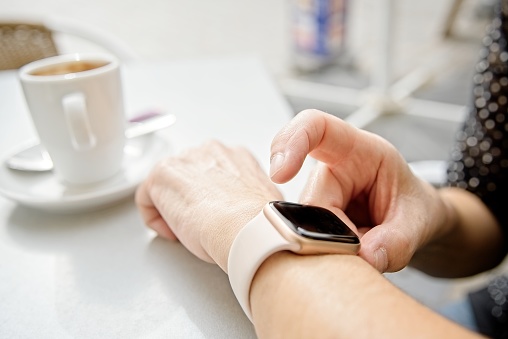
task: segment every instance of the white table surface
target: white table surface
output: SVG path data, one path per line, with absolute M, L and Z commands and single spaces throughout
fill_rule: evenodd
M 159 238 L 144 226 L 131 197 L 105 209 L 70 215 L 49 213 L 24 207 L 0 196 L 0 338 L 255 338 L 252 326 L 241 310 L 230 288 L 227 277 L 217 266 L 201 262 L 180 245 Z M 128 64 L 124 68 L 125 99 L 128 116 L 151 108 L 164 109 L 178 116 L 176 125 L 159 133 L 168 139 L 175 151 L 200 144 L 207 139 L 214 138 L 231 145 L 243 145 L 250 149 L 268 170 L 269 148 L 273 136 L 292 116 L 291 110 L 274 85 L 264 68 L 255 58 L 228 59 Z M 33 137 L 34 133 L 15 72 L 0 72 L 0 155 L 25 140 Z M 292 183 L 280 187 L 288 200 L 296 200 L 308 171 L 304 171 Z

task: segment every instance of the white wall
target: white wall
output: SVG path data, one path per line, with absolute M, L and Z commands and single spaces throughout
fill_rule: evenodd
M 67 0 L 22 0 L 12 1 L 0 0 L 0 18 L 37 18 L 54 17 L 74 20 L 111 33 L 131 46 L 134 51 L 142 57 L 153 59 L 249 54 L 257 54 L 264 59 L 271 69 L 277 72 L 287 68 L 289 48 L 288 12 L 285 0 L 258 0 L 254 1 L 236 0 Z
M 290 9 L 292 0 L 15 0 L 0 0 L 0 19 L 8 17 L 18 17 L 40 18 L 53 17 L 69 19 L 111 33 L 129 45 L 141 57 L 151 59 L 173 59 L 246 54 L 255 54 L 260 56 L 273 73 L 283 74 L 289 71 L 291 64 Z M 394 27 L 395 50 L 397 57 L 396 65 L 401 73 L 420 62 L 434 42 L 439 39 L 445 18 L 453 0 L 395 0 Z M 350 53 L 360 68 L 368 69 L 376 58 L 379 36 L 378 21 L 380 0 L 349 0 L 348 44 Z M 462 20 L 469 24 L 471 12 L 461 15 Z M 478 0 L 466 0 L 464 8 L 470 7 Z

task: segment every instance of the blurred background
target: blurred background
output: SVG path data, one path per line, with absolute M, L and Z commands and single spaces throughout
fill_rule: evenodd
M 147 60 L 230 57 L 246 55 L 259 57 L 269 70 L 296 112 L 309 107 L 316 108 L 344 117 L 361 108 L 375 90 L 403 79 L 399 87 L 407 88 L 412 97 L 463 106 L 468 97 L 471 74 L 483 33 L 492 11 L 492 0 L 403 1 L 399 0 L 267 0 L 247 1 L 217 0 L 212 2 L 199 0 L 176 1 L 166 0 L 125 1 L 113 0 L 19 0 L 15 2 L 0 1 L 0 20 L 43 22 L 60 32 L 55 37 L 60 53 L 95 50 L 98 46 L 89 40 L 109 43 L 113 42 L 136 57 Z M 364 124 L 360 126 L 382 135 L 398 146 L 409 161 L 447 157 L 447 148 L 442 146 L 451 142 L 450 136 L 463 116 L 454 112 L 459 108 L 440 105 L 429 105 L 425 101 L 423 107 L 410 109 L 420 117 L 386 116 L 373 124 Z M 438 122 L 424 118 L 430 115 L 443 117 Z M 418 132 L 422 129 L 436 131 L 435 136 Z M 394 133 L 393 119 L 400 124 L 399 133 Z M 318 4 L 331 6 L 316 11 Z M 414 143 L 409 144 L 404 141 L 410 136 Z M 390 32 L 386 33 L 386 24 L 389 20 Z M 388 67 L 390 74 L 382 74 Z M 392 5 L 387 14 L 387 3 Z M 326 24 L 328 31 L 322 32 Z
M 269 0 L 216 0 L 212 1 L 196 0 L 22 0 L 12 1 L 0 0 L 0 22 L 32 22 L 46 24 L 57 31 L 54 37 L 60 53 L 102 49 L 105 42 L 124 52 L 128 60 L 171 60 L 255 56 L 261 59 L 295 112 L 308 108 L 317 108 L 346 119 L 353 114 L 371 109 L 382 111 L 375 119 L 360 119 L 359 126 L 383 136 L 393 143 L 411 163 L 419 163 L 446 159 L 456 131 L 460 125 L 469 96 L 472 75 L 485 28 L 492 16 L 494 2 L 490 0 L 385 0 L 329 0 L 325 1 Z M 431 278 L 406 268 L 401 273 L 386 275 L 403 289 L 430 306 L 437 306 L 456 297 L 485 277 L 450 282 Z M 317 10 L 318 3 L 329 5 Z

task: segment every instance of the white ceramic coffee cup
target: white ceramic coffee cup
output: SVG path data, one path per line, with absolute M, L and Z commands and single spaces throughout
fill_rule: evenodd
M 113 176 L 120 171 L 124 154 L 123 150 L 125 142 L 125 119 L 119 61 L 109 54 L 73 54 L 51 57 L 33 62 L 22 67 L 19 71 L 19 75 L 30 114 L 42 145 L 46 148 L 54 163 L 54 175 L 65 183 L 72 184 L 87 184 L 99 182 Z

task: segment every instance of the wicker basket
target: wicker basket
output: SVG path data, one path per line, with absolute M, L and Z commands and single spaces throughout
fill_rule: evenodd
M 17 69 L 26 64 L 32 61 L 52 56 L 58 55 L 58 51 L 52 36 L 52 31 L 42 25 L 35 24 L 15 23 L 0 23 L 0 70 Z

